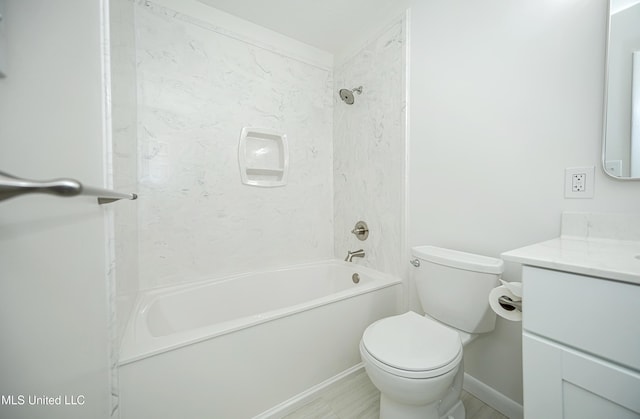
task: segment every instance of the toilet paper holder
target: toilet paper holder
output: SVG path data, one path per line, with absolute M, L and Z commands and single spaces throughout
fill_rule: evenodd
M 499 297 L 498 302 L 502 308 L 506 310 L 511 311 L 515 310 L 522 311 L 522 301 L 515 301 L 510 298 L 506 296 L 503 296 Z

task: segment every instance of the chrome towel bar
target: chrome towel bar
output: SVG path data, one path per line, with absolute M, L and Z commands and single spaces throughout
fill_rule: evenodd
M 100 188 L 85 186 L 77 180 L 71 179 L 56 179 L 48 181 L 36 181 L 18 178 L 4 172 L 0 172 L 0 201 L 31 193 L 45 193 L 65 197 L 69 197 L 81 195 L 96 196 L 99 204 L 104 204 L 113 202 L 122 199 L 135 200 L 138 196 L 134 193 L 122 193 Z

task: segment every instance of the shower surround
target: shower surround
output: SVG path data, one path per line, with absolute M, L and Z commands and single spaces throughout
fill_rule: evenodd
M 405 240 L 406 116 L 406 18 L 401 15 L 344 62 L 333 68 L 313 59 L 300 58 L 300 51 L 289 52 L 281 45 L 271 45 L 220 26 L 217 22 L 161 6 L 162 2 L 139 1 L 135 3 L 137 75 L 138 159 L 138 220 L 139 288 L 144 289 L 335 257 L 342 259 L 348 250 L 364 247 L 367 256 L 358 263 L 391 274 L 404 275 Z M 258 188 L 240 184 L 237 150 L 242 127 L 267 128 L 288 135 L 291 170 L 286 187 Z M 336 92 L 341 88 L 363 85 L 363 92 L 351 106 L 342 102 Z M 349 232 L 360 218 L 368 222 L 372 234 L 366 242 L 360 242 Z M 304 57 L 319 55 L 320 51 L 305 45 Z
M 332 71 L 305 62 L 255 43 L 239 34 L 230 33 L 213 24 L 149 2 L 137 4 L 136 16 L 138 75 L 138 95 L 139 193 L 142 198 L 139 203 L 139 271 L 141 289 L 329 258 L 333 255 L 332 186 Z M 241 185 L 238 164 L 238 143 L 241 130 L 244 126 L 271 129 L 286 134 L 290 145 L 290 169 L 286 187 L 260 188 Z
M 337 257 L 345 256 L 348 251 L 362 247 L 366 254 L 361 264 L 400 277 L 405 277 L 408 257 L 405 244 L 406 154 L 406 17 L 400 16 L 374 39 L 334 70 L 335 85 L 334 92 L 342 88 L 350 88 L 363 85 L 362 94 L 354 96 L 353 106 L 345 103 L 334 93 L 333 131 L 334 187 L 334 252 Z M 347 234 L 358 220 L 366 220 L 371 233 L 366 241 L 360 242 L 353 234 Z
M 406 82 L 406 18 L 399 16 L 345 61 L 334 67 L 332 55 L 190 0 L 135 1 L 131 4 L 135 17 L 135 78 L 131 74 L 124 44 L 120 60 L 128 69 L 118 77 L 136 84 L 137 151 L 132 152 L 130 130 L 114 131 L 114 182 L 126 185 L 135 169 L 138 195 L 136 218 L 129 213 L 116 214 L 115 232 L 118 337 L 122 335 L 133 304 L 131 295 L 145 296 L 152 288 L 175 286 L 335 258 L 343 259 L 347 251 L 364 247 L 367 256 L 354 262 L 404 279 L 405 270 Z M 238 161 L 238 142 L 243 127 L 268 129 L 287 135 L 289 150 L 289 174 L 286 186 L 267 188 L 242 185 Z M 349 233 L 357 220 L 368 222 L 371 234 L 364 243 Z M 337 90 L 364 86 L 351 107 L 340 101 Z M 336 370 L 343 355 L 338 350 L 330 362 Z M 136 384 L 123 388 L 123 398 L 132 397 Z M 130 110 L 133 101 L 121 94 L 120 101 Z M 124 234 L 137 224 L 137 236 Z M 134 241 L 138 251 L 130 251 Z M 359 339 L 359 332 L 349 338 Z

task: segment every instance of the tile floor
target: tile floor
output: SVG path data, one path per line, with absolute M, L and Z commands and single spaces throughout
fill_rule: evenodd
M 364 370 L 323 390 L 312 400 L 305 405 L 284 417 L 290 419 L 377 419 L 379 415 L 379 392 L 370 381 Z M 509 419 L 470 394 L 463 391 L 462 400 L 465 406 L 467 414 L 467 419 Z

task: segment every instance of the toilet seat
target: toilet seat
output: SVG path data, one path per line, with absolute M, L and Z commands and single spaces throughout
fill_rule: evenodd
M 446 373 L 457 367 L 462 358 L 462 345 L 458 333 L 432 320 L 410 311 L 404 314 L 390 317 L 375 322 L 366 329 L 361 340 L 361 348 L 363 353 L 372 364 L 392 374 L 408 378 L 426 378 L 435 377 Z

